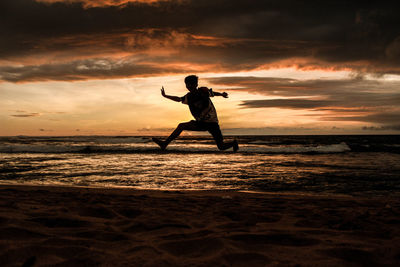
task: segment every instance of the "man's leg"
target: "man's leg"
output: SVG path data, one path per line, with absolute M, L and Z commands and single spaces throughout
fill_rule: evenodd
M 188 130 L 197 131 L 201 130 L 198 126 L 195 121 L 190 121 L 188 122 L 180 123 L 177 127 L 170 135 L 165 141 L 155 138 L 153 138 L 153 141 L 157 143 L 163 151 L 164 150 L 165 150 L 169 143 L 171 142 L 179 136 L 183 130 Z
M 223 138 L 219 125 L 217 123 L 215 124 L 211 124 L 211 125 L 208 130 L 213 137 L 216 143 L 219 150 L 225 150 L 230 148 L 233 147 L 233 151 L 235 152 L 239 149 L 238 144 L 238 143 L 235 138 L 235 140 L 231 142 L 225 142 L 224 143 Z

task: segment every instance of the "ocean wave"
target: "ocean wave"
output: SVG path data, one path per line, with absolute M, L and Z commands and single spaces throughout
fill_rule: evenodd
M 16 136 L 14 137 L 0 137 L 0 142 L 11 144 L 37 144 L 56 143 L 61 144 L 65 143 L 76 144 L 127 144 L 144 143 L 151 142 L 151 137 L 129 136 L 69 136 L 51 137 L 53 136 L 45 137 L 32 137 Z
M 253 152 L 276 153 L 339 153 L 351 151 L 350 147 L 344 142 L 337 144 L 324 145 L 310 146 L 254 146 L 252 145 L 246 147 L 249 152 Z
M 145 143 L 140 144 L 118 145 L 108 143 L 104 145 L 54 145 L 32 144 L 22 144 L 0 145 L 0 153 L 159 153 L 160 149 L 156 145 Z M 294 146 L 263 146 L 252 144 L 242 145 L 240 148 L 239 153 L 260 153 L 283 154 L 310 153 L 339 153 L 351 151 L 350 147 L 344 142 L 338 144 L 307 146 L 302 145 Z M 219 153 L 218 149 L 213 145 L 172 144 L 168 148 L 166 152 L 179 153 Z
M 275 142 L 271 141 L 260 140 L 257 140 L 248 142 L 250 144 L 272 144 Z

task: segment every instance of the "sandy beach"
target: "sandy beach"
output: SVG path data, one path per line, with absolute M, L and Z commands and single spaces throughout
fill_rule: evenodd
M 0 266 L 204 266 L 398 266 L 400 262 L 400 200 L 391 198 L 360 198 L 356 197 L 288 194 L 252 193 L 229 191 L 147 191 L 127 189 L 108 189 L 73 187 L 7 186 L 0 186 Z

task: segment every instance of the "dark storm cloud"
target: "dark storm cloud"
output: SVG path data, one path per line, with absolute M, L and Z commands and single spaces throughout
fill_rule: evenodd
M 168 33 L 173 32 L 186 36 L 204 36 L 220 38 L 224 41 L 211 44 L 207 43 L 197 43 L 189 38 L 179 42 L 167 43 L 166 47 L 174 48 L 174 57 L 176 61 L 199 64 L 209 64 L 213 62 L 227 69 L 248 70 L 285 60 L 284 64 L 307 68 L 348 68 L 360 71 L 383 73 L 400 73 L 400 19 L 395 8 L 386 3 L 375 1 L 286 1 L 258 1 L 250 2 L 242 0 L 168 1 L 146 4 L 141 1 L 87 1 L 44 1 L 57 3 L 52 4 L 27 0 L 3 0 L 0 4 L 0 62 L 3 66 L 11 62 L 15 65 L 21 60 L 34 56 L 46 57 L 49 53 L 53 55 L 52 61 L 57 61 L 60 51 L 65 53 L 63 59 L 88 56 L 100 58 L 105 53 L 129 52 L 134 53 L 143 49 L 150 49 L 168 40 Z M 156 28 L 156 33 L 149 36 L 146 43 L 135 43 L 139 31 L 146 31 Z M 114 72 L 103 72 L 104 76 L 114 77 Z M 147 59 L 150 64 L 155 59 L 150 56 Z M 42 65 L 31 61 L 28 65 Z M 126 32 L 135 32 L 127 37 Z M 168 54 L 163 60 L 170 60 Z
M 357 121 L 386 124 L 390 125 L 395 124 L 400 120 L 400 94 L 398 90 L 400 83 L 399 81 L 389 81 L 369 80 L 358 76 L 353 79 L 331 80 L 326 79 L 304 80 L 281 78 L 237 77 L 208 78 L 208 82 L 219 87 L 227 86 L 231 87 L 230 91 L 243 91 L 273 97 L 272 99 L 245 100 L 240 104 L 244 108 L 270 108 L 303 109 L 319 112 L 309 116 L 317 116 L 320 120 L 329 121 Z M 275 97 L 282 97 L 278 99 Z
M 0 34 L 2 42 L 0 44 L 0 58 L 7 58 L 12 56 L 27 55 L 35 53 L 37 48 L 46 47 L 48 39 L 49 41 L 59 38 L 76 40 L 73 42 L 65 41 L 66 48 L 73 48 L 75 43 L 80 45 L 80 40 L 74 37 L 87 36 L 86 39 L 99 34 L 119 33 L 127 30 L 161 28 L 166 30 L 172 27 L 177 27 L 179 23 L 175 23 L 171 21 L 166 22 L 165 19 L 172 15 L 173 11 L 169 11 L 166 4 L 156 7 L 139 3 L 133 4 L 126 8 L 112 7 L 86 9 L 79 3 L 57 3 L 53 4 L 39 3 L 32 0 L 6 0 L 0 2 Z M 48 47 L 48 51 L 63 49 L 63 42 L 59 42 L 59 47 Z M 100 46 L 103 44 L 98 42 Z M 111 43 L 111 46 L 116 45 Z

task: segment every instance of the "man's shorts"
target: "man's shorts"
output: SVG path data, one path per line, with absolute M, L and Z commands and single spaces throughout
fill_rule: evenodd
M 207 122 L 191 120 L 192 121 L 188 122 L 189 126 L 190 126 L 190 130 L 195 131 L 208 131 L 213 137 L 217 142 L 223 140 L 223 137 L 218 123 L 216 122 Z

